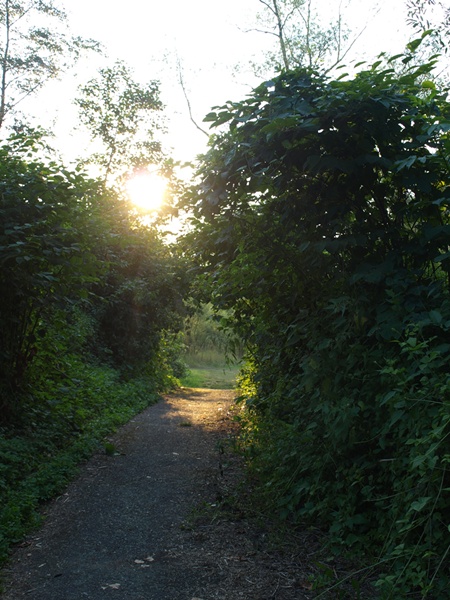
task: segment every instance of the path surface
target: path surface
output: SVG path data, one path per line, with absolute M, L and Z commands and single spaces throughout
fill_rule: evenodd
M 93 457 L 82 469 L 80 477 L 69 486 L 65 493 L 49 506 L 44 526 L 29 538 L 26 544 L 15 552 L 6 574 L 6 585 L 2 600 L 262 600 L 274 598 L 284 600 L 312 598 L 305 591 L 306 576 L 296 557 L 281 557 L 265 549 L 264 533 L 237 517 L 222 519 L 203 518 L 198 508 L 207 503 L 214 505 L 223 476 L 221 442 L 229 432 L 230 420 L 226 415 L 233 398 L 232 391 L 212 390 L 185 390 L 169 396 L 136 417 L 118 432 L 112 441 L 119 453 L 112 456 L 101 454 Z M 191 526 L 193 509 L 198 513 L 195 526 Z
M 169 397 L 143 412 L 124 427 L 113 441 L 120 454 L 113 456 L 97 455 L 84 467 L 81 475 L 51 507 L 43 529 L 30 539 L 31 543 L 16 554 L 4 600 L 69 600 L 122 598 L 132 600 L 170 600 L 195 597 L 196 588 L 201 586 L 204 575 L 195 568 L 185 568 L 176 557 L 184 549 L 177 547 L 180 527 L 198 501 L 205 479 L 212 470 L 217 470 L 217 452 L 211 426 L 224 418 L 232 397 L 232 392 L 203 390 L 190 393 L 189 400 L 181 395 Z

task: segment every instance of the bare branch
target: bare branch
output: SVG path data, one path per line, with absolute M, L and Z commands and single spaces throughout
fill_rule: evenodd
M 293 8 L 291 12 L 287 14 L 283 22 L 283 28 L 284 28 L 289 20 L 296 11 L 298 11 L 301 15 L 301 11 L 297 8 Z
M 259 33 L 272 35 L 278 38 L 278 33 L 270 31 L 258 29 L 259 28 L 253 28 L 249 29 L 245 29 L 247 30 L 239 29 L 244 33 L 248 33 L 255 32 Z
M 193 116 L 191 105 L 187 92 L 183 76 L 182 67 L 180 59 L 177 56 L 177 69 L 178 79 L 182 90 L 187 104 L 189 115 L 191 121 L 198 130 L 204 134 L 209 138 L 209 133 L 200 126 L 199 126 Z
M 289 62 L 287 57 L 286 42 L 284 34 L 284 26 L 282 22 L 278 2 L 278 0 L 272 0 L 273 5 L 273 9 L 272 11 L 275 16 L 277 24 L 279 42 L 285 69 L 288 70 L 289 68 Z M 264 4 L 263 0 L 259 0 Z
M 361 36 L 367 28 L 367 23 L 361 30 L 356 37 L 354 37 L 352 41 L 345 51 L 342 55 L 343 56 L 338 56 L 336 61 L 324 72 L 328 73 L 344 60 L 347 55 Z
M 264 1 L 266 0 L 259 0 L 259 2 L 263 4 L 270 11 L 276 16 L 276 13 L 272 5 L 269 4 L 271 3 Z

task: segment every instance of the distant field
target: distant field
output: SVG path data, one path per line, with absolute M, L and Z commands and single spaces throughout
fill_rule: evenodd
M 235 387 L 235 383 L 239 368 L 238 366 L 228 366 L 226 365 L 221 367 L 212 366 L 194 367 L 189 367 L 189 372 L 187 376 L 181 379 L 181 383 L 183 387 L 191 387 L 215 389 L 231 389 Z

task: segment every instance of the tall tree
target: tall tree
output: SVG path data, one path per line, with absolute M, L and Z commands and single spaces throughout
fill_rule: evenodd
M 160 97 L 159 82 L 154 80 L 142 85 L 136 81 L 130 68 L 121 61 L 117 61 L 113 66 L 100 69 L 98 77 L 92 79 L 80 88 L 81 96 L 74 101 L 80 110 L 80 120 L 89 130 L 93 140 L 99 140 L 103 147 L 101 152 L 95 153 L 88 161 L 101 167 L 105 181 L 112 175 L 122 174 L 131 168 L 140 168 L 160 161 L 162 157 L 161 145 L 155 138 L 155 131 L 164 129 L 161 112 L 163 107 Z
M 447 2 L 440 0 L 406 0 L 407 16 L 408 14 L 407 23 L 413 30 L 415 35 L 420 34 L 427 30 L 433 29 L 433 36 L 435 43 L 435 47 L 445 53 L 449 52 L 447 43 L 450 35 L 450 7 Z
M 61 8 L 57 7 L 53 0 L 1 0 L 0 5 L 0 127 L 2 127 L 7 115 L 14 112 L 20 102 L 41 89 L 48 80 L 56 77 L 73 64 L 83 50 L 98 48 L 98 44 L 94 41 L 72 36 L 67 32 L 67 15 Z
M 298 67 L 321 68 L 325 66 L 329 69 L 341 62 L 352 47 L 358 36 L 349 41 L 349 33 L 343 22 L 343 18 L 340 7 L 335 19 L 325 22 L 321 21 L 313 0 L 258 0 L 263 7 L 261 12 L 257 15 L 258 25 L 255 30 L 276 37 L 276 45 L 274 50 L 269 52 L 263 65 L 258 65 L 256 70 L 260 72 L 268 69 L 272 71 L 276 68 L 286 70 Z

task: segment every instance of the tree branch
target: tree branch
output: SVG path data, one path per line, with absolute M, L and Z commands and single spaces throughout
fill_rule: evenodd
M 208 137 L 211 135 L 200 126 L 199 126 L 193 116 L 191 105 L 187 92 L 183 76 L 182 67 L 179 58 L 177 58 L 177 69 L 178 79 L 186 101 L 188 109 L 189 115 L 191 121 L 197 129 Z
M 273 7 L 267 2 L 264 0 L 259 0 L 259 2 L 263 4 L 270 11 L 276 16 L 276 12 L 275 12 Z
M 342 55 L 343 56 L 338 56 L 336 60 L 324 73 L 328 73 L 334 68 L 341 62 L 342 62 L 354 45 L 365 31 L 367 27 L 367 25 L 365 25 L 358 34 L 353 40 Z
M 249 29 L 245 29 L 247 30 L 239 29 L 244 33 L 256 32 L 259 33 L 272 35 L 278 38 L 278 33 L 270 31 L 258 29 L 259 28 L 253 28 Z

